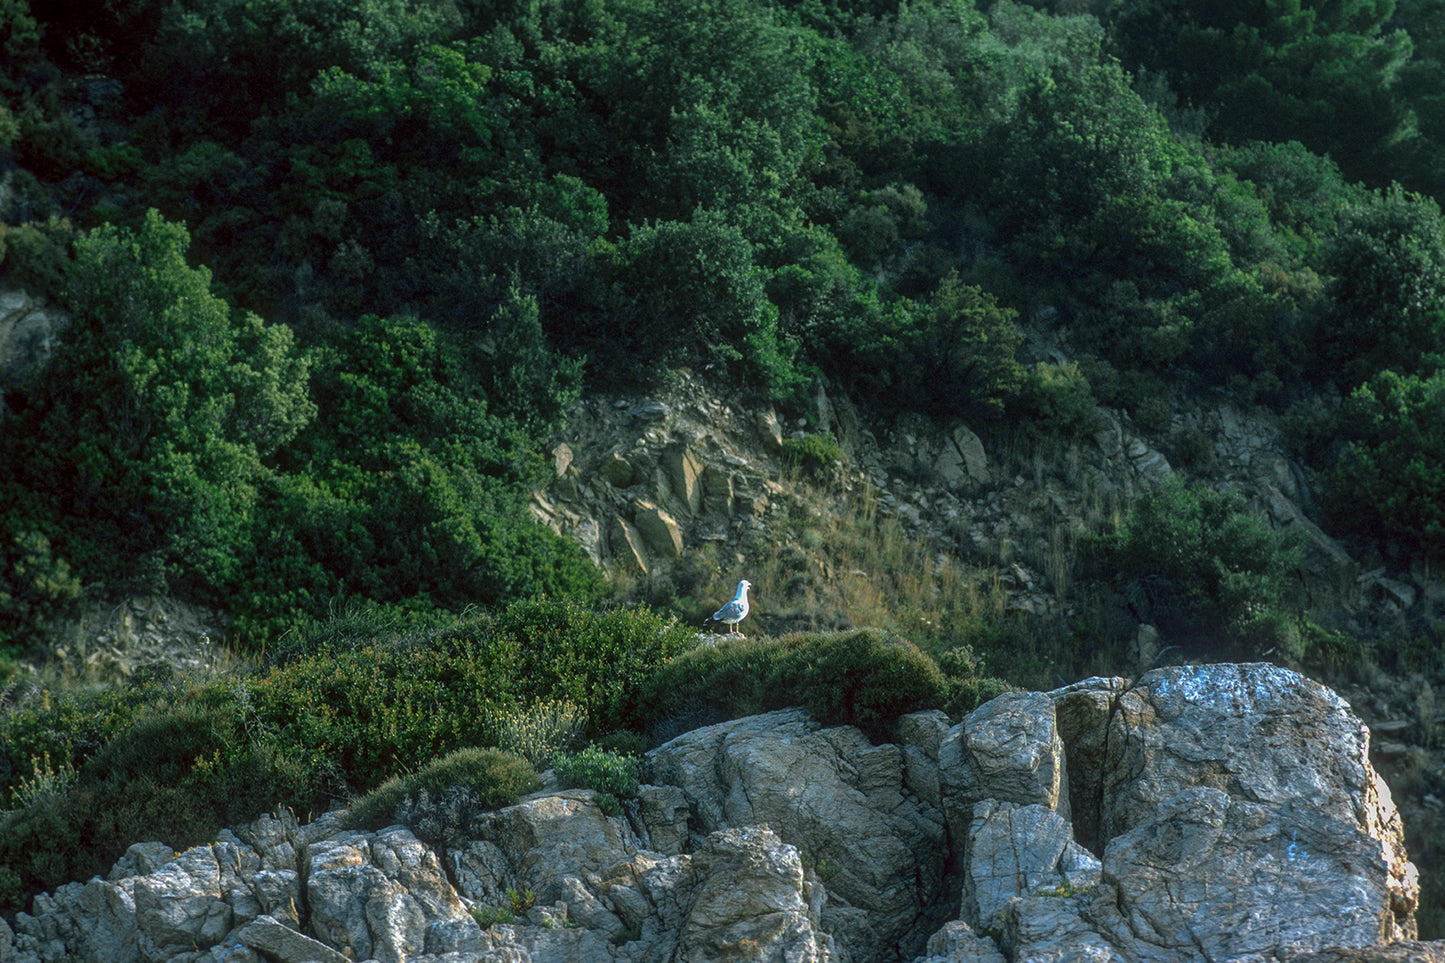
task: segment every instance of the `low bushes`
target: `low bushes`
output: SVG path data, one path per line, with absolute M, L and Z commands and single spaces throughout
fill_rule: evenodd
M 234 701 L 215 689 L 182 706 L 152 705 L 137 712 L 130 724 L 80 763 L 46 753 L 29 764 L 30 774 L 12 786 L 15 808 L 0 816 L 0 907 L 15 908 L 32 892 L 106 871 L 137 840 L 159 839 L 178 849 L 212 840 L 222 827 L 246 820 L 269 808 L 310 802 L 309 773 L 278 747 L 250 739 Z M 71 711 L 50 710 L 41 723 L 75 724 L 78 716 Z M 20 728 L 7 718 L 6 731 Z
M 829 724 L 851 723 L 882 739 L 900 714 L 937 706 L 960 712 L 1001 691 L 1003 683 L 978 676 L 976 661 L 954 652 L 944 656 L 947 671 L 908 641 L 875 629 L 754 639 L 685 651 L 694 634 L 645 609 L 595 613 L 567 600 L 538 598 L 438 629 L 386 635 L 380 623 L 344 615 L 353 635 L 321 628 L 307 638 L 324 641 L 305 655 L 293 645 L 285 663 L 251 675 L 194 684 L 153 682 L 107 693 L 50 700 L 0 716 L 0 744 L 9 763 L 0 818 L 0 909 L 19 909 L 31 893 L 106 871 L 135 840 L 156 839 L 181 849 L 282 805 L 313 813 L 350 796 L 353 824 L 374 829 L 400 820 L 429 843 L 449 844 L 485 811 L 508 804 L 537 785 L 536 766 L 551 764 L 563 785 L 593 788 L 604 811 L 616 814 L 640 782 L 637 730 L 658 731 L 660 722 L 701 705 L 726 718 L 798 704 Z M 575 753 L 568 750 L 589 734 L 597 743 Z
M 1268 521 L 1247 511 L 1243 499 L 1235 493 L 1215 491 L 1174 480 L 1139 499 L 1114 532 L 1095 538 L 1086 546 L 1088 556 L 1103 571 L 1112 572 L 1134 614 L 1182 642 L 1239 651 L 1250 657 L 1262 656 L 1272 648 L 1298 652 L 1294 621 L 1284 610 L 1284 596 L 1298 552 L 1270 528 Z
M 422 841 L 448 844 L 463 835 L 477 815 L 510 804 L 539 786 L 536 771 L 521 757 L 492 748 L 468 748 L 452 752 L 407 775 L 393 777 L 349 805 L 347 816 L 348 825 L 373 831 L 398 822 L 408 825 Z
M 678 721 L 711 721 L 799 705 L 824 722 L 855 725 L 876 738 L 884 737 L 899 715 L 975 701 L 983 692 L 973 680 L 946 675 L 930 657 L 909 642 L 878 630 L 863 629 L 838 633 L 800 633 L 773 639 L 738 640 L 692 650 L 661 667 L 639 694 L 639 725 L 659 733 Z

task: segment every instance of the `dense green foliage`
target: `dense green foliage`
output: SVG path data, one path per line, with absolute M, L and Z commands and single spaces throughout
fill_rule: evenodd
M 536 774 L 524 758 L 498 750 L 517 711 L 566 699 L 601 735 L 617 729 L 634 716 L 630 696 L 688 644 L 693 634 L 648 609 L 597 613 L 572 602 L 538 598 L 514 604 L 494 615 L 468 616 L 427 631 L 399 631 L 374 618 L 345 615 L 337 626 L 320 625 L 309 640 L 279 654 L 284 664 L 199 685 L 147 683 L 101 694 L 77 694 L 1 715 L 0 816 L 0 905 L 13 906 L 29 892 L 104 872 L 132 842 L 143 837 L 181 847 L 209 839 L 218 830 L 282 805 L 322 812 L 332 799 L 362 796 L 361 819 L 369 825 L 396 822 L 399 807 L 410 806 L 406 823 L 415 825 L 499 806 L 530 789 Z M 596 748 L 576 756 L 593 787 L 626 796 L 628 764 Z
M 604 580 L 582 551 L 533 519 L 527 502 L 549 478 L 542 452 L 585 387 L 646 386 L 681 368 L 803 423 L 818 379 L 880 417 L 912 412 L 1067 445 L 1091 436 L 1095 402 L 1123 410 L 1181 466 L 1207 471 L 1212 446 L 1174 421 L 1173 393 L 1206 390 L 1291 412 L 1303 460 L 1323 481 L 1326 526 L 1396 564 L 1445 559 L 1445 216 L 1445 1 L 1118 0 L 1087 16 L 1075 4 L 914 0 L 556 0 L 546 3 L 402 0 L 0 0 L 0 273 L 6 283 L 55 300 L 74 316 L 49 364 L 0 401 L 0 664 L 43 644 L 54 621 L 107 592 L 165 592 L 224 608 L 234 642 L 267 666 L 227 684 L 79 696 L 6 715 L 0 899 L 105 868 L 140 825 L 178 845 L 277 802 L 306 806 L 373 789 L 374 819 L 406 818 L 437 838 L 529 782 L 526 765 L 569 757 L 577 742 L 789 704 L 882 735 L 898 714 L 931 705 L 960 711 L 1001 690 L 961 641 L 979 642 L 989 665 L 1037 663 L 996 612 L 990 625 L 918 626 L 938 658 L 876 630 L 736 642 L 685 654 L 689 634 L 647 611 L 595 611 Z M 1145 497 L 1086 552 L 1089 571 L 1173 639 L 1206 650 L 1297 658 L 1335 638 L 1287 615 L 1292 553 L 1233 496 L 1179 484 Z M 821 470 L 843 449 L 815 434 L 786 443 L 788 459 Z M 1061 598 L 1073 573 L 1063 538 L 1048 577 Z M 796 548 L 795 585 L 807 587 L 809 555 Z
M 1445 370 L 1426 378 L 1387 371 L 1352 392 L 1340 414 L 1341 433 L 1349 443 L 1330 477 L 1331 509 L 1342 524 L 1360 527 L 1378 536 L 1387 537 L 1407 550 L 1445 559 Z
M 1117 531 L 1101 538 L 1091 547 L 1104 570 L 1115 573 L 1130 606 L 1144 622 L 1158 625 L 1171 639 L 1198 651 L 1214 651 L 1221 644 L 1250 659 L 1276 654 L 1289 659 L 1301 655 L 1293 626 L 1283 604 L 1296 554 L 1262 518 L 1247 512 L 1239 495 L 1192 486 L 1173 480 L 1136 501 Z
M 357 799 L 347 808 L 347 825 L 373 831 L 398 822 L 410 826 L 420 839 L 435 843 L 450 843 L 463 834 L 476 815 L 510 804 L 539 785 L 536 772 L 521 758 L 492 748 L 470 748 L 457 750 L 428 763 L 412 773 L 394 777 Z
M 1345 394 L 1387 371 L 1425 378 L 1443 347 L 1445 224 L 1435 200 L 1398 187 L 1440 193 L 1436 122 L 1424 108 L 1442 97 L 1439 2 L 1231 5 L 1125 0 L 1099 19 L 1000 2 L 981 12 L 959 2 L 786 4 L 735 1 L 491 6 L 383 0 L 113 2 L 92 18 L 56 2 L 4 4 L 0 134 L 16 174 L 0 265 L 11 279 L 65 301 L 77 318 L 52 366 L 8 395 L 0 436 L 0 540 L 10 564 L 0 578 L 0 646 L 25 646 L 90 583 L 165 589 L 222 604 L 237 616 L 236 637 L 260 641 L 349 597 L 425 613 L 549 592 L 596 593 L 599 579 L 579 553 L 529 518 L 524 501 L 542 476 L 537 450 L 586 381 L 647 380 L 680 365 L 788 405 L 821 373 L 879 411 L 1029 419 L 1069 436 L 1088 431 L 1088 398 L 1128 409 L 1144 427 L 1164 427 L 1160 386 L 1183 375 L 1281 407 L 1332 385 Z M 1020 312 L 1074 345 L 1078 367 L 1022 366 Z M 1399 513 L 1421 502 L 1381 491 Z M 1320 450 L 1315 468 L 1331 470 L 1337 452 Z
M 700 723 L 800 705 L 825 722 L 856 725 L 877 737 L 887 733 L 900 715 L 928 708 L 950 707 L 962 712 L 1007 688 L 998 680 L 978 679 L 970 671 L 959 677 L 946 674 L 933 659 L 907 641 L 876 630 L 865 629 L 839 633 L 802 634 L 726 642 L 692 650 L 662 666 L 639 693 L 637 725 L 663 732 Z

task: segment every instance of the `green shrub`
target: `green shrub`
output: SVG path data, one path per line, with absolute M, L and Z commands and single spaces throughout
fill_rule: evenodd
M 617 798 L 629 798 L 636 795 L 640 782 L 641 764 L 638 758 L 604 750 L 593 745 L 577 753 L 558 757 L 554 765 L 554 771 L 563 785 L 569 788 L 590 788 Z
M 451 843 L 465 833 L 479 814 L 509 805 L 539 786 L 535 769 L 521 757 L 492 748 L 464 748 L 437 759 L 410 774 L 394 777 L 351 803 L 346 816 L 347 825 L 372 831 L 399 821 L 411 827 L 417 836 L 425 841 Z
M 799 705 L 824 722 L 856 725 L 875 736 L 883 736 L 899 715 L 947 703 L 950 683 L 932 659 L 910 643 L 875 629 L 835 633 L 797 634 L 771 639 L 735 640 L 693 650 L 664 665 L 638 695 L 643 724 L 655 729 L 669 718 L 691 713 L 728 718 Z
M 566 699 L 542 699 L 523 709 L 510 708 L 499 711 L 493 724 L 498 747 L 521 756 L 536 766 L 543 767 L 559 754 L 569 749 L 577 740 L 586 723 L 586 714 Z
M 463 640 L 440 633 L 432 638 L 373 644 L 354 651 L 324 650 L 270 672 L 253 687 L 257 721 L 274 731 L 279 742 L 293 749 L 312 771 L 330 773 L 351 790 L 368 790 L 399 771 L 413 770 L 455 749 L 492 742 L 491 723 L 494 706 L 509 704 L 520 665 L 516 648 L 508 640 L 489 637 Z
M 17 650 L 42 641 L 55 619 L 72 611 L 82 597 L 81 584 L 66 559 L 53 553 L 50 539 L 34 529 L 22 529 L 8 546 L 0 547 L 0 653 Z
M 17 807 L 0 818 L 0 872 L 7 900 L 21 900 L 35 892 L 104 872 L 138 839 L 156 839 L 178 849 L 213 840 L 221 828 L 249 820 L 265 811 L 287 805 L 310 808 L 318 802 L 311 792 L 310 773 L 275 747 L 252 740 L 234 701 L 221 690 L 196 692 L 184 705 L 168 706 L 162 700 L 140 709 L 126 727 L 116 729 L 115 719 L 104 727 L 116 733 L 79 765 L 44 751 L 11 788 Z M 50 710 L 49 718 L 68 725 L 70 717 Z M 61 746 L 69 740 L 51 738 Z
M 1293 647 L 1288 622 L 1281 614 L 1284 592 L 1298 552 L 1270 528 L 1268 521 L 1247 511 L 1241 496 L 1172 480 L 1136 501 L 1116 532 L 1094 539 L 1085 550 L 1119 581 L 1129 604 L 1141 616 L 1172 636 L 1199 643 L 1232 645 L 1253 656 L 1264 656 L 1272 647 Z
M 1035 367 L 1027 372 L 1020 395 L 1020 405 L 1042 432 L 1070 437 L 1087 434 L 1094 429 L 1096 420 L 1096 405 L 1089 381 L 1076 363 L 1071 362 L 1060 365 L 1040 361 Z
M 519 699 L 566 699 L 586 713 L 590 733 L 599 735 L 626 726 L 634 696 L 659 666 L 695 642 L 695 634 L 672 619 L 642 607 L 599 612 L 587 608 L 574 599 L 542 596 L 517 601 L 495 616 L 460 625 L 455 634 L 458 639 L 487 637 L 495 649 L 517 654 L 508 687 Z
M 1340 526 L 1371 538 L 1395 540 L 1410 553 L 1437 560 L 1445 559 L 1445 370 L 1424 378 L 1385 371 L 1354 391 L 1342 407 L 1338 421 L 1340 434 L 1350 442 L 1336 465 L 1323 475 L 1327 508 Z
M 800 438 L 787 438 L 783 440 L 781 452 L 785 460 L 812 469 L 824 469 L 842 459 L 842 449 L 836 440 L 827 435 L 807 435 Z

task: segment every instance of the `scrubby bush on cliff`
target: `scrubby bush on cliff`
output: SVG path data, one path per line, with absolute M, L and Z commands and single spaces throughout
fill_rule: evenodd
M 1295 649 L 1292 621 L 1284 614 L 1283 600 L 1297 553 L 1260 517 L 1248 511 L 1241 496 L 1172 479 L 1136 501 L 1114 532 L 1095 539 L 1088 548 L 1093 561 L 1112 574 L 1131 609 L 1141 620 L 1154 623 L 1170 638 L 1199 645 L 1235 647 L 1249 657 L 1266 655 L 1272 647 Z
M 1348 443 L 1338 462 L 1324 476 L 1328 507 L 1336 524 L 1372 539 L 1396 541 L 1407 553 L 1445 560 L 1445 369 L 1427 377 L 1385 371 L 1354 391 L 1346 401 L 1336 420 L 1340 437 Z
M 930 657 L 906 640 L 876 630 L 863 629 L 836 633 L 799 633 L 780 637 L 729 641 L 692 650 L 662 666 L 638 693 L 639 724 L 656 731 L 799 705 L 827 723 L 856 725 L 878 738 L 884 736 L 898 716 L 921 709 L 946 707 L 963 681 L 948 677 Z
M 392 778 L 348 805 L 347 825 L 374 831 L 397 822 L 408 825 L 421 840 L 433 843 L 452 843 L 464 835 L 477 815 L 510 804 L 539 785 L 535 770 L 522 757 L 490 748 L 468 748 L 455 751 L 426 764 L 414 772 Z
M 213 840 L 220 828 L 250 819 L 265 810 L 288 805 L 308 807 L 315 801 L 308 770 L 279 746 L 254 739 L 232 694 L 220 687 L 192 694 L 176 703 L 159 691 L 131 694 L 152 703 L 111 714 L 102 730 L 88 736 L 86 723 L 94 714 L 76 711 L 86 703 L 41 710 L 34 720 L 6 718 L 6 736 L 33 746 L 46 737 L 59 745 L 54 756 L 48 750 L 25 767 L 29 775 L 10 785 L 14 808 L 0 815 L 0 907 L 16 908 L 33 892 L 105 872 L 135 841 L 159 839 L 178 849 Z M 68 727 L 68 732 L 47 728 L 37 733 L 36 723 Z M 38 782 L 46 785 L 46 792 L 35 793 Z

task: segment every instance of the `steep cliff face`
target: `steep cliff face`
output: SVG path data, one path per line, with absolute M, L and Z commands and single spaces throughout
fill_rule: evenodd
M 1367 758 L 1368 732 L 1337 694 L 1292 672 L 1259 663 L 1160 668 L 1137 679 L 1093 679 L 1047 693 L 1009 693 L 953 725 L 938 711 L 904 717 L 895 743 L 872 745 L 857 729 L 823 726 L 798 709 L 741 719 L 689 732 L 648 753 L 649 780 L 622 816 L 606 816 L 587 790 L 545 791 L 489 816 L 467 840 L 438 853 L 399 825 L 374 833 L 342 831 L 337 813 L 303 827 L 287 814 L 263 819 L 179 855 L 155 844 L 137 844 L 106 880 L 68 884 L 0 930 L 0 961 L 402 961 L 848 961 L 852 963 L 1057 960 L 1445 961 L 1445 944 L 1414 942 L 1415 874 L 1403 848 L 1398 812 Z

